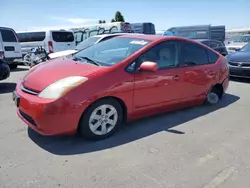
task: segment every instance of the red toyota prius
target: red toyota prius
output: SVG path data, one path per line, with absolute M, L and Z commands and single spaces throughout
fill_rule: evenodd
M 201 104 L 205 102 L 216 105 L 222 97 L 228 86 L 229 73 L 226 59 L 215 51 L 200 43 L 185 38 L 150 35 L 123 35 L 97 44 L 68 57 L 59 58 L 42 63 L 34 67 L 19 81 L 13 94 L 13 99 L 17 107 L 17 114 L 30 128 L 44 135 L 72 134 L 78 131 L 84 136 L 91 139 L 103 139 L 113 134 L 123 122 L 133 120 L 141 117 Z

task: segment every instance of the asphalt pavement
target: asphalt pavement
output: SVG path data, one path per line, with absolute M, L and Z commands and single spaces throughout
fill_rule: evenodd
M 112 137 L 106 140 L 95 142 L 85 140 L 78 135 L 74 136 L 60 136 L 48 137 L 42 136 L 29 129 L 16 115 L 16 108 L 12 100 L 11 95 L 16 83 L 28 70 L 24 67 L 11 71 L 11 77 L 6 80 L 0 82 L 0 188 L 53 188 L 57 187 L 78 188 L 237 188 L 250 188 L 250 151 L 249 147 L 250 141 L 250 81 L 238 79 L 231 81 L 227 93 L 221 103 L 216 106 L 201 106 L 147 118 L 126 125 Z

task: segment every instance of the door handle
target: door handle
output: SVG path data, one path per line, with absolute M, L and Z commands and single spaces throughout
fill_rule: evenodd
M 173 80 L 174 80 L 178 81 L 180 78 L 180 76 L 179 75 L 175 75 L 173 78 Z

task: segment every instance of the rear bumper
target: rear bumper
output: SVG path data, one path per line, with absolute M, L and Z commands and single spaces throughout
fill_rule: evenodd
M 22 57 L 16 57 L 14 58 L 4 58 L 4 62 L 8 63 L 9 64 L 20 64 L 21 60 L 22 62 Z
M 229 77 L 228 77 L 223 81 L 222 86 L 223 84 L 223 92 L 224 94 L 227 90 L 229 85 Z

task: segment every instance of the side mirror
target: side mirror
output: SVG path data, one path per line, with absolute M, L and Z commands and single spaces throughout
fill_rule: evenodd
M 158 64 L 156 62 L 146 61 L 142 63 L 139 68 L 140 71 L 155 72 L 158 70 Z

